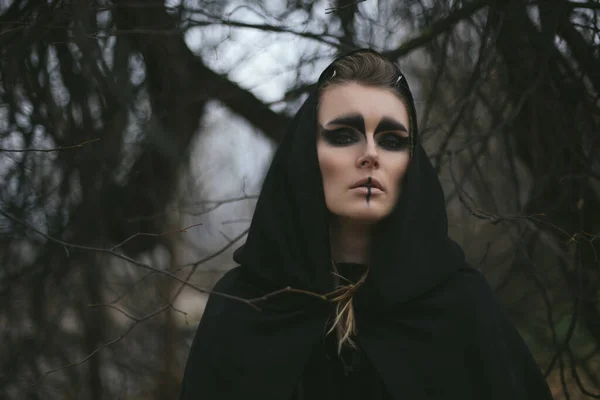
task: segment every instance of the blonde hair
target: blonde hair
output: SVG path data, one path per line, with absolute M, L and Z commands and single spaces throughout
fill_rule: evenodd
M 345 344 L 353 348 L 358 348 L 352 338 L 356 333 L 356 325 L 353 301 L 353 297 L 357 290 L 365 281 L 368 273 L 368 269 L 356 283 L 349 282 L 348 284 L 342 286 L 341 280 L 346 278 L 340 275 L 335 262 L 331 259 L 336 290 L 332 293 L 335 297 L 330 299 L 336 303 L 335 317 L 331 327 L 327 333 L 328 334 L 335 330 L 337 339 L 338 351 L 340 355 Z

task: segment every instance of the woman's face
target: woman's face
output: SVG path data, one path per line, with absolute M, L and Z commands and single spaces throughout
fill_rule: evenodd
M 317 151 L 324 188 L 326 204 L 330 212 L 341 218 L 370 223 L 378 221 L 391 213 L 400 194 L 401 182 L 409 163 L 409 120 L 406 108 L 401 100 L 391 90 L 352 83 L 328 86 L 322 94 L 318 111 Z

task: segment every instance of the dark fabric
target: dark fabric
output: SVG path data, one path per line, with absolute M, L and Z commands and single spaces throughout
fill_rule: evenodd
M 339 355 L 338 351 L 335 333 L 321 338 L 312 350 L 312 355 L 303 371 L 291 400 L 310 400 L 315 399 L 344 400 L 392 400 L 391 396 L 387 391 L 382 378 L 363 350 L 359 348 L 344 347 Z M 343 283 L 356 283 L 366 271 L 366 265 L 350 263 L 338 263 L 336 267 Z
M 308 400 L 325 398 L 331 400 L 391 400 L 392 398 L 385 388 L 382 378 L 364 352 L 360 348 L 356 350 L 348 347 L 344 348 L 341 358 L 337 353 L 337 347 L 333 335 L 329 335 L 318 343 L 314 350 L 291 399 L 292 400 Z
M 418 131 L 412 126 L 416 142 L 412 158 L 402 185 L 402 192 L 394 212 L 377 226 L 370 255 L 368 279 L 354 296 L 357 334 L 355 339 L 393 399 L 484 399 L 489 400 L 552 399 L 548 388 L 531 354 L 499 305 L 482 275 L 466 266 L 462 249 L 448 237 L 444 196 L 436 173 L 418 140 Z M 181 399 L 242 399 L 283 400 L 291 398 L 301 383 L 309 361 L 325 335 L 335 304 L 307 294 L 287 292 L 257 303 L 260 312 L 242 302 L 215 294 L 211 295 L 192 345 L 182 385 Z M 324 295 L 334 289 L 328 234 L 329 215 L 326 209 L 316 150 L 317 96 L 315 90 L 307 99 L 297 114 L 275 155 L 265 179 L 245 245 L 237 251 L 234 258 L 240 265 L 227 273 L 215 286 L 214 291 L 252 300 L 288 286 Z M 408 99 L 408 112 L 414 116 L 414 107 L 406 79 L 401 79 L 399 88 Z M 333 72 L 329 66 L 318 81 L 325 79 Z M 312 399 L 330 398 L 315 393 Z

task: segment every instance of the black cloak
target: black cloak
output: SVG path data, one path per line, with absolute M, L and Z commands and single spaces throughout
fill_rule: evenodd
M 402 193 L 394 210 L 377 228 L 371 249 L 368 278 L 354 296 L 357 334 L 354 339 L 381 377 L 388 393 L 396 400 L 454 399 L 473 400 L 548 400 L 552 397 L 542 374 L 526 345 L 502 308 L 484 277 L 466 264 L 462 249 L 448 237 L 444 195 L 437 175 L 421 145 L 415 124 L 411 128 L 414 139 L 413 156 L 402 184 Z M 261 312 L 242 302 L 214 294 L 210 296 L 191 348 L 182 384 L 181 400 L 238 400 L 243 399 L 290 400 L 314 349 L 322 340 L 336 304 L 309 295 L 287 292 L 257 303 Z M 286 287 L 324 294 L 334 290 L 329 248 L 328 213 L 326 207 L 316 148 L 316 136 L 318 96 L 315 88 L 295 116 L 274 157 L 263 184 L 246 242 L 233 257 L 241 265 L 229 271 L 214 287 L 214 291 L 252 300 Z M 399 81 L 407 95 L 407 107 L 412 121 L 416 121 L 414 105 L 405 78 Z M 332 74 L 331 65 L 322 73 L 319 83 Z

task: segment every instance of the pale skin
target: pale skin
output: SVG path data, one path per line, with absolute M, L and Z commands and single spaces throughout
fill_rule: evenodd
M 389 89 L 367 86 L 350 82 L 327 87 L 321 95 L 318 113 L 317 152 L 323 182 L 326 205 L 333 216 L 330 226 L 331 258 L 336 262 L 345 262 L 368 264 L 370 234 L 374 225 L 391 213 L 400 194 L 402 180 L 407 170 L 410 158 L 408 144 L 409 119 L 405 105 L 397 95 Z M 366 187 L 352 188 L 361 180 L 371 177 L 373 182 Z

